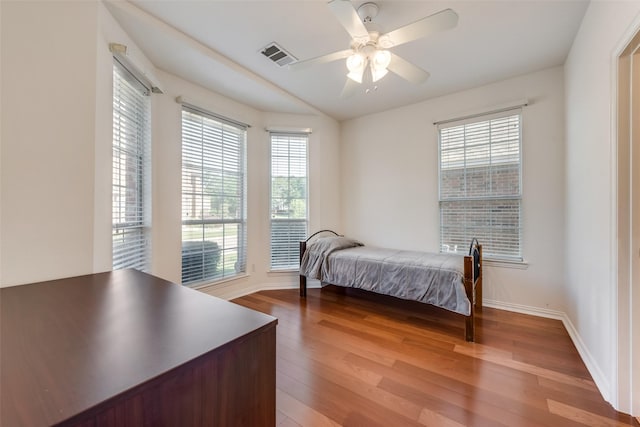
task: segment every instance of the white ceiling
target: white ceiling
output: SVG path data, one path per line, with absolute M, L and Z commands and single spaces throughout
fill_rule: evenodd
M 374 21 L 382 32 L 388 32 L 446 8 L 451 8 L 460 16 L 457 27 L 391 49 L 394 53 L 430 72 L 431 77 L 422 85 L 414 85 L 391 73 L 378 82 L 378 89 L 365 94 L 365 85 L 353 98 L 340 99 L 347 72 L 344 60 L 295 71 L 280 67 L 260 54 L 260 49 L 274 41 L 299 59 L 306 59 L 349 48 L 350 38 L 322 0 L 260 1 L 242 1 L 135 0 L 131 2 L 115 1 L 106 4 L 115 18 L 156 67 L 264 111 L 295 113 L 309 113 L 318 110 L 339 120 L 352 118 L 401 106 L 562 64 L 565 60 L 588 4 L 587 0 L 416 1 L 376 0 L 380 12 Z M 353 1 L 355 8 L 366 1 Z

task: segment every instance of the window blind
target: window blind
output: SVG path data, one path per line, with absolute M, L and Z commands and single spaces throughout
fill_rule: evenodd
M 441 251 L 465 253 L 471 240 L 475 236 L 483 245 L 483 254 L 490 258 L 510 260 L 522 260 L 521 227 L 521 113 L 519 109 L 487 117 L 483 117 L 439 126 L 439 175 Z
M 183 105 L 182 116 L 182 284 L 191 284 L 219 280 L 237 275 L 246 271 L 246 203 L 245 178 L 246 174 L 245 155 L 246 128 L 236 123 L 227 122 L 216 116 L 210 115 Z
M 114 269 L 127 268 L 131 267 L 143 271 L 148 270 L 149 258 L 149 193 L 148 188 L 150 140 L 150 102 L 148 90 L 135 79 L 121 64 L 114 60 L 113 77 L 113 140 L 112 163 L 112 263 Z
M 307 155 L 308 134 L 271 133 L 271 237 L 270 241 L 271 253 L 271 270 L 297 269 L 299 265 L 299 242 L 306 239 L 308 203 Z

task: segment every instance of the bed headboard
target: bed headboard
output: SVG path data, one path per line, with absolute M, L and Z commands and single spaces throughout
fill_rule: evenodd
M 326 229 L 315 232 L 304 241 L 308 243 L 311 239 L 323 233 L 328 233 L 337 236 L 341 236 L 341 235 L 332 230 Z
M 307 247 L 307 243 L 308 243 L 314 238 L 320 235 L 324 234 L 328 234 L 336 236 L 341 237 L 341 235 L 332 230 L 326 229 L 315 232 L 306 239 L 307 240 L 301 241 L 299 243 L 299 257 L 300 261 L 302 261 L 304 253 L 305 253 Z

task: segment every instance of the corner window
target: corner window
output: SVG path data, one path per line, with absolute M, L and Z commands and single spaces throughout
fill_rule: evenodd
M 147 271 L 149 267 L 149 253 L 150 193 L 149 189 L 150 155 L 150 103 L 149 90 L 140 83 L 127 69 L 114 59 L 113 76 L 113 140 L 112 163 L 112 264 L 114 269 L 127 268 L 135 268 L 142 271 Z
M 439 143 L 440 239 L 442 252 L 465 253 L 472 238 L 476 237 L 483 246 L 483 253 L 487 258 L 516 261 L 522 261 L 521 226 L 521 203 L 522 197 L 521 174 L 521 110 L 517 109 L 494 115 L 438 125 Z
M 298 269 L 299 263 L 299 242 L 306 239 L 307 231 L 308 200 L 307 157 L 308 134 L 271 133 L 271 209 L 270 213 L 271 237 L 271 270 L 283 270 Z
M 246 174 L 245 155 L 246 127 L 206 112 L 183 106 L 182 117 L 182 284 L 193 284 L 217 281 L 246 272 L 246 201 L 245 178 Z

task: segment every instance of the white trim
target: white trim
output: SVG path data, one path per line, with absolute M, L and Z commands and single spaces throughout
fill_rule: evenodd
M 583 341 L 577 330 L 567 315 L 564 312 L 562 321 L 578 352 L 586 366 L 600 392 L 605 401 L 611 402 L 612 397 L 611 390 L 612 392 L 611 384 L 606 376 L 602 371 L 594 358 Z
M 562 320 L 567 317 L 565 313 L 561 311 L 518 304 L 499 301 L 484 298 L 482 306 L 492 308 L 524 314 L 553 319 Z
M 299 275 L 299 269 L 297 268 L 295 269 L 289 268 L 287 269 L 271 269 L 267 271 L 268 276 L 269 275 L 288 275 L 292 274 Z
M 205 292 L 210 295 L 225 299 L 230 300 L 251 294 L 261 291 L 268 290 L 290 289 L 294 289 L 298 286 L 295 284 L 271 283 L 256 285 L 242 288 L 240 289 L 235 288 L 227 289 L 225 288 L 209 289 Z
M 619 292 L 618 269 L 618 241 L 617 237 L 618 231 L 618 135 L 618 75 L 619 71 L 618 67 L 622 49 L 613 54 L 611 70 L 611 100 L 610 131 L 611 135 L 610 154 L 610 183 L 611 187 L 610 196 L 610 266 L 611 294 L 610 311 L 612 330 L 609 334 L 610 346 L 612 353 L 612 385 L 609 391 L 610 402 L 614 408 L 621 408 L 620 394 L 618 377 L 620 368 L 620 358 L 618 345 L 619 325 L 618 304 Z
M 562 322 L 579 354 L 600 392 L 605 400 L 610 402 L 611 396 L 611 385 L 587 347 L 582 340 L 577 330 L 567 315 L 561 311 L 523 305 L 484 299 L 483 306 L 530 315 L 559 320 Z
M 230 286 L 216 288 L 212 288 L 205 290 L 200 290 L 210 295 L 225 299 L 230 300 L 251 294 L 262 291 L 271 290 L 298 289 L 299 285 L 298 283 L 287 283 L 275 282 L 273 283 L 259 284 L 238 289 L 235 287 L 228 287 Z M 316 284 L 310 283 L 306 284 L 308 289 L 316 288 L 320 288 L 319 282 Z
M 527 261 L 522 260 L 522 261 L 498 260 L 487 259 L 485 258 L 482 262 L 483 266 L 489 267 L 508 268 L 515 269 L 524 270 L 528 269 L 529 265 Z
M 212 288 L 221 287 L 227 283 L 246 278 L 250 277 L 250 275 L 246 273 L 241 273 L 241 274 L 224 278 L 214 282 L 209 281 L 201 282 L 197 282 L 193 284 L 183 284 L 182 286 L 201 291 L 208 288 Z
M 619 60 L 640 29 L 640 14 L 637 14 L 621 37 L 611 56 L 610 90 L 612 95 L 610 101 L 610 135 L 611 141 L 610 148 L 611 181 L 610 216 L 610 275 L 612 287 L 611 315 L 613 328 L 610 334 L 610 345 L 612 349 L 613 366 L 612 367 L 613 375 L 610 393 L 611 397 L 609 401 L 615 409 L 631 413 L 640 413 L 640 408 L 634 408 L 633 394 L 640 385 L 633 383 L 633 328 L 629 326 L 629 352 L 626 357 L 622 356 L 619 351 L 620 317 L 618 307 L 620 286 L 631 286 L 631 284 L 619 284 L 618 272 L 619 264 L 618 241 L 618 153 L 619 95 L 618 91 L 619 81 Z M 621 363 L 628 364 L 631 378 L 628 390 L 621 390 L 622 386 L 618 380 L 620 375 Z M 629 311 L 629 319 L 623 319 L 631 324 L 633 312 L 630 306 Z M 629 304 L 633 304 L 630 298 Z

